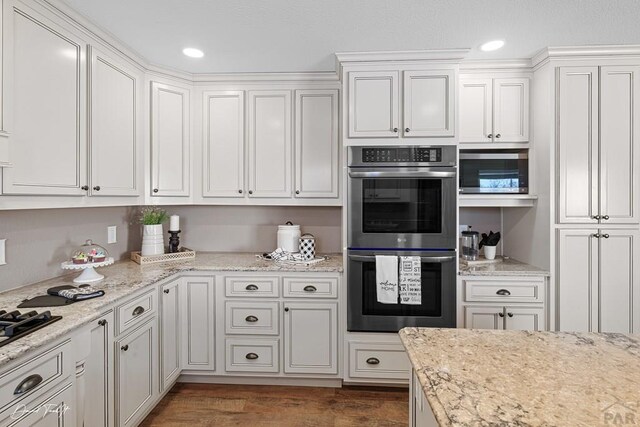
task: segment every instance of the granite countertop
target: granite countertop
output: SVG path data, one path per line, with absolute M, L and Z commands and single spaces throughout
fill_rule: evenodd
M 486 275 L 519 276 L 549 276 L 551 272 L 516 260 L 511 258 L 506 258 L 501 262 L 490 264 L 474 266 L 469 266 L 461 261 L 459 265 L 459 275 L 477 275 L 479 276 Z
M 489 330 L 406 328 L 400 331 L 400 336 L 436 419 L 441 426 L 592 426 L 612 424 L 615 419 L 626 420 L 628 415 L 637 421 L 640 416 L 640 335 Z
M 110 266 L 97 269 L 106 279 L 92 285 L 95 288 L 105 290 L 105 296 L 60 307 L 25 308 L 19 309 L 23 312 L 31 310 L 43 311 L 50 310 L 53 315 L 61 315 L 62 319 L 0 348 L 0 367 L 24 354 L 49 343 L 98 318 L 106 307 L 125 299 L 137 291 L 150 286 L 177 273 L 191 271 L 213 272 L 218 271 L 249 272 L 342 272 L 342 254 L 328 254 L 326 260 L 308 267 L 280 263 L 256 258 L 254 253 L 216 253 L 198 252 L 195 259 L 187 261 L 174 261 L 167 263 L 141 266 L 131 261 L 122 261 Z M 74 285 L 73 280 L 80 272 L 74 272 L 55 278 L 0 293 L 0 308 L 8 311 L 15 310 L 23 300 L 46 294 L 47 289 L 63 285 Z

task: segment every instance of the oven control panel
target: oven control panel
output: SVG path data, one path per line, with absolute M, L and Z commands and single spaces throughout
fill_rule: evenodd
M 442 162 L 442 148 L 437 147 L 400 147 L 396 148 L 384 147 L 370 147 L 362 149 L 362 163 L 421 163 Z

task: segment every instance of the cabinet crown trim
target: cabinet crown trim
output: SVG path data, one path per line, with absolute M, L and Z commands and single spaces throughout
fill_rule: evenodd
M 445 49 L 423 50 L 397 51 L 352 52 L 339 52 L 335 54 L 338 63 L 359 62 L 398 61 L 439 60 L 454 60 L 461 61 L 471 49 L 461 48 L 459 49 Z

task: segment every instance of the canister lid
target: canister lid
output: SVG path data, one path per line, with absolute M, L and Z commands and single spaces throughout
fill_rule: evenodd
M 461 234 L 463 235 L 467 235 L 471 236 L 472 235 L 477 235 L 475 236 L 479 235 L 479 232 L 475 231 L 462 231 Z

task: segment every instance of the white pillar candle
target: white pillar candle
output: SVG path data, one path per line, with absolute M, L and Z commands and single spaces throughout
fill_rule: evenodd
M 179 231 L 180 229 L 179 220 L 179 216 L 177 215 L 171 215 L 170 218 L 169 231 Z

